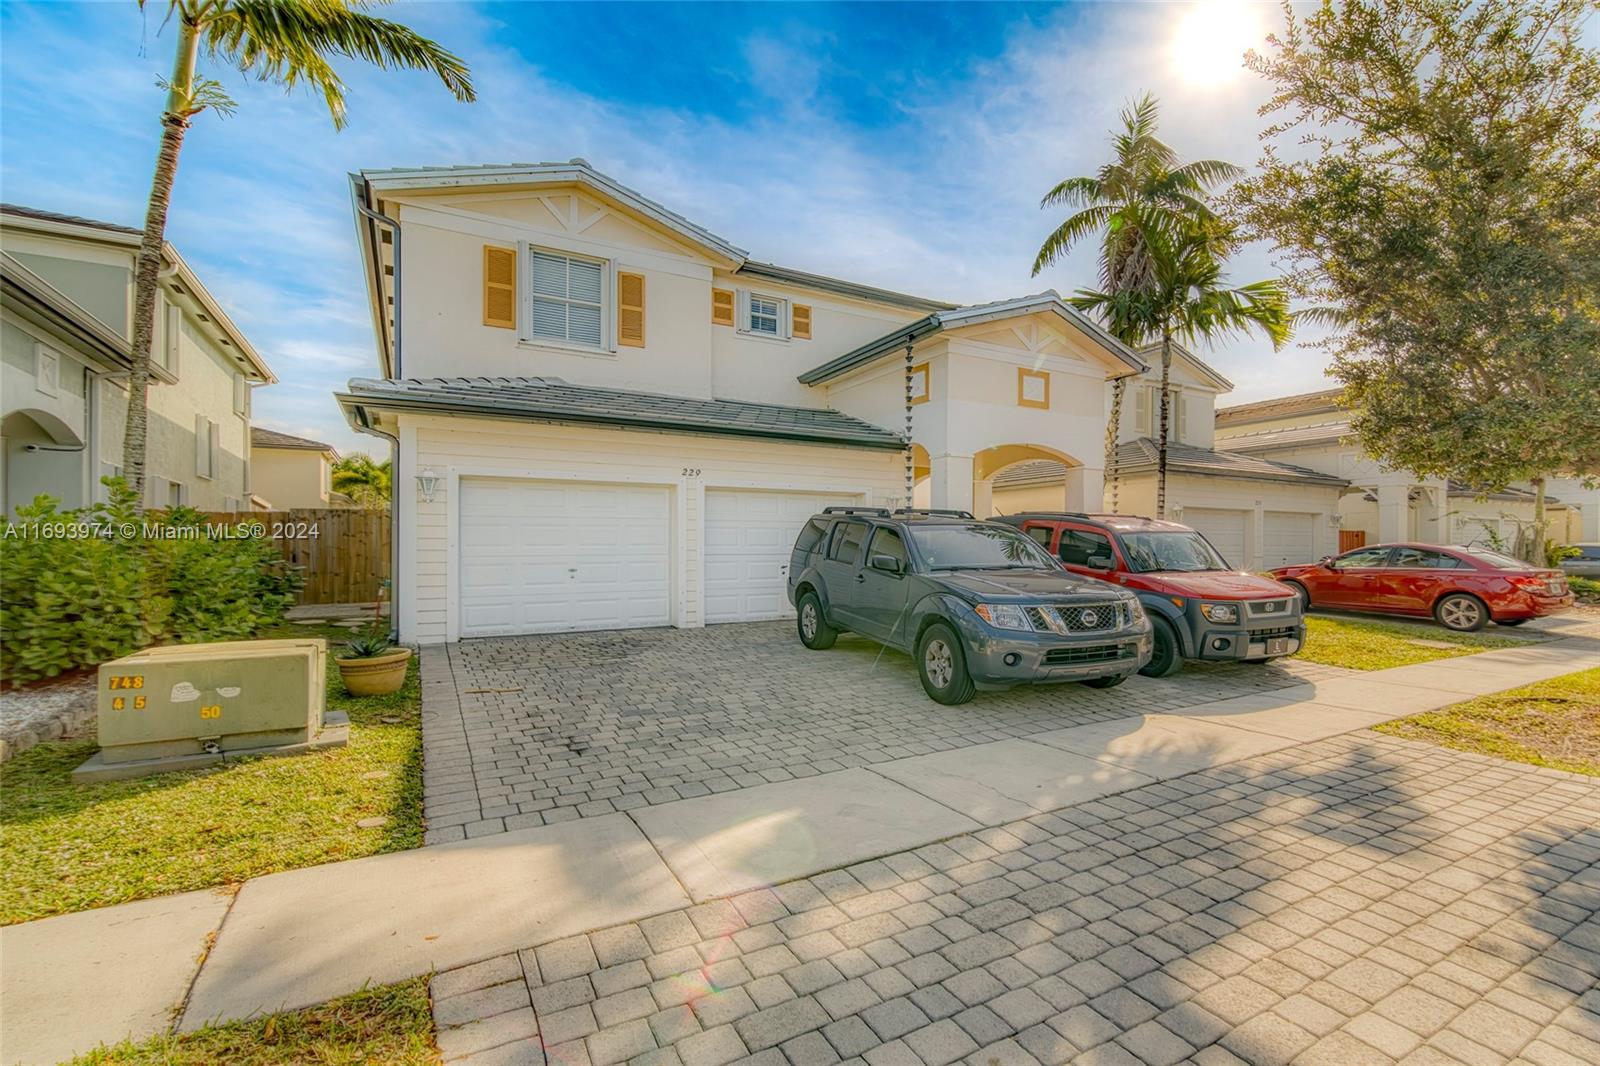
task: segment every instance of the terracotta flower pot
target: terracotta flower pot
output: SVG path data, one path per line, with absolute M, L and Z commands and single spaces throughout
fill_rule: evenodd
M 380 655 L 366 658 L 341 658 L 335 659 L 347 692 L 353 696 L 365 696 L 386 695 L 399 690 L 405 683 L 411 648 L 399 647 Z

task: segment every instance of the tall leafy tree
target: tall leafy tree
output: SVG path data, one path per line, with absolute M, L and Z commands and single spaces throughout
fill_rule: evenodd
M 377 462 L 361 452 L 340 458 L 331 470 L 331 487 L 336 491 L 348 496 L 363 508 L 378 509 L 388 506 L 391 495 L 391 463 L 389 459 Z
M 1170 410 L 1170 371 L 1174 344 L 1215 340 L 1260 331 L 1279 349 L 1290 337 L 1294 322 L 1285 285 L 1277 280 L 1265 280 L 1232 288 L 1225 278 L 1224 265 L 1237 242 L 1233 229 L 1220 224 L 1191 226 L 1176 232 L 1153 231 L 1148 235 L 1149 285 L 1131 291 L 1079 290 L 1070 301 L 1075 307 L 1098 315 L 1118 336 L 1133 336 L 1141 342 L 1157 338 L 1162 346 L 1157 478 L 1157 518 L 1165 516 Z
M 358 59 L 383 68 L 411 68 L 434 73 L 459 101 L 475 99 L 467 65 L 443 47 L 400 24 L 366 13 L 375 4 L 361 0 L 167 0 L 166 21 L 177 25 L 176 51 L 161 122 L 162 132 L 135 269 L 132 364 L 123 458 L 123 475 L 142 501 L 147 431 L 147 399 L 156 302 L 164 234 L 180 152 L 192 119 L 208 107 L 226 115 L 234 106 L 218 82 L 197 73 L 201 49 L 214 62 L 234 68 L 248 76 L 292 90 L 303 85 L 322 96 L 336 129 L 345 123 L 345 87 L 330 61 L 336 57 Z
M 1132 303 L 1136 294 L 1150 290 L 1157 282 L 1150 250 L 1152 234 L 1169 234 L 1216 225 L 1216 215 L 1208 200 L 1208 191 L 1217 184 L 1239 178 L 1241 169 L 1219 159 L 1181 163 L 1175 151 L 1158 137 L 1159 103 L 1148 92 L 1121 111 L 1122 130 L 1112 133 L 1112 157 L 1092 175 L 1065 178 L 1044 195 L 1040 208 L 1065 207 L 1073 212 L 1045 238 L 1032 267 L 1034 276 L 1060 260 L 1077 242 L 1099 236 L 1099 291 Z M 1112 509 L 1116 511 L 1117 479 L 1115 453 L 1126 379 L 1120 377 L 1113 383 L 1112 408 L 1107 430 L 1105 468 L 1112 486 Z M 1133 347 L 1149 342 L 1153 334 L 1135 318 L 1111 315 L 1105 319 L 1111 334 Z M 1166 407 L 1163 399 L 1161 435 L 1166 436 Z
M 1558 471 L 1600 476 L 1600 58 L 1583 40 L 1585 24 L 1600 7 L 1594 0 L 1346 0 L 1325 2 L 1302 19 L 1285 6 L 1286 29 L 1246 62 L 1273 87 L 1260 172 L 1237 188 L 1238 206 L 1250 230 L 1275 242 L 1288 262 L 1293 290 L 1324 306 L 1341 327 L 1327 341 L 1361 443 L 1378 461 L 1428 477 L 1455 477 L 1487 492 L 1526 478 L 1537 490 L 1534 559 L 1542 557 L 1544 478 Z

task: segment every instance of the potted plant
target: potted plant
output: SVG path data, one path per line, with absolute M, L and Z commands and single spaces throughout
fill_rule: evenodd
M 390 694 L 400 689 L 405 683 L 411 652 L 410 648 L 393 646 L 389 638 L 387 625 L 381 615 L 382 605 L 381 600 L 375 607 L 373 623 L 363 633 L 353 636 L 345 645 L 343 654 L 335 656 L 347 692 L 353 696 L 370 696 Z

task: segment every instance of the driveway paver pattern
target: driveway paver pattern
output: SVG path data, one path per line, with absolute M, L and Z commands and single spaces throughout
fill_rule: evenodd
M 426 841 L 438 843 L 597 815 L 1041 733 L 1049 730 L 1281 689 L 1347 671 L 1290 660 L 1267 665 L 1191 664 L 1170 680 L 1133 679 L 1117 689 L 1097 691 L 1073 683 L 980 694 L 972 704 L 946 708 L 925 697 L 909 658 L 849 635 L 827 653 L 803 649 L 787 621 L 683 630 L 663 629 L 474 640 L 423 649 Z
M 1116 1063 L 1175 1064 L 1531 1063 L 1537 1066 L 1600 1062 L 1600 781 L 1476 756 L 1362 731 L 1245 760 L 789 883 L 520 951 L 437 975 L 433 984 L 439 1045 L 447 1061 L 562 1066 L 724 1066 L 832 1066 L 1009 1066 Z

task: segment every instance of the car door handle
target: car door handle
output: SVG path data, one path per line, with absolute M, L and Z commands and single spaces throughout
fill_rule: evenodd
M 863 583 L 865 579 L 865 573 L 858 573 L 854 579 L 859 583 Z

